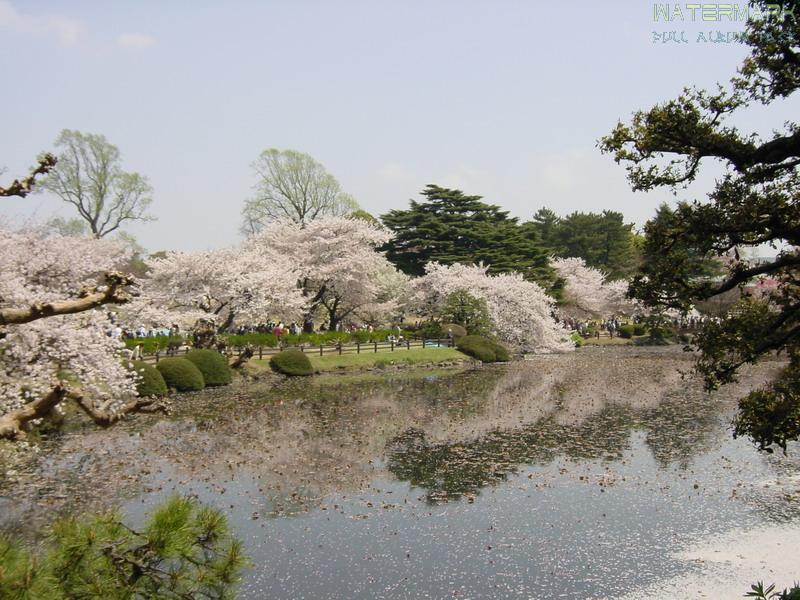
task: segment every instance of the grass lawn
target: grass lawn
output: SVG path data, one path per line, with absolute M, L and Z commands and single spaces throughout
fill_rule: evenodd
M 462 360 L 473 360 L 457 350 L 452 348 L 414 348 L 409 350 L 399 349 L 394 351 L 366 352 L 359 354 L 328 355 L 321 357 L 309 354 L 308 356 L 313 367 L 316 372 L 325 372 L 337 370 L 370 368 L 378 364 L 432 364 Z M 247 364 L 258 370 L 269 369 L 269 360 L 251 359 Z

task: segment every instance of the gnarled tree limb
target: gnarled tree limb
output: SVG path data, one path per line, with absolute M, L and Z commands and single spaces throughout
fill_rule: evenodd
M 0 438 L 15 439 L 24 439 L 26 435 L 24 429 L 27 423 L 33 420 L 45 417 L 62 401 L 66 398 L 70 391 L 64 384 L 58 383 L 47 395 L 26 404 L 20 408 L 0 416 Z
M 106 285 L 82 292 L 79 298 L 49 303 L 38 303 L 25 308 L 0 308 L 0 325 L 21 324 L 52 316 L 79 313 L 107 304 L 124 304 L 130 300 L 130 292 L 128 288 L 135 284 L 133 279 L 118 273 L 112 272 L 105 275 Z
M 8 188 L 0 187 L 0 197 L 5 197 L 14 196 L 25 197 L 32 191 L 35 181 L 38 176 L 46 174 L 56 166 L 57 158 L 53 155 L 48 153 L 41 156 L 38 160 L 38 166 L 26 177 L 20 180 L 18 179 L 14 180 Z
M 254 355 L 254 349 L 251 345 L 247 345 L 235 360 L 230 363 L 230 367 L 234 369 L 239 369 L 251 359 Z
M 162 412 L 166 414 L 168 410 L 166 406 L 153 397 L 137 397 L 130 400 L 114 410 L 110 410 L 102 406 L 97 406 L 82 395 L 74 392 L 69 392 L 68 397 L 76 402 L 79 407 L 98 425 L 102 427 L 107 427 L 112 425 L 121 419 L 127 414 L 135 412 Z
M 0 416 L 0 439 L 22 439 L 26 437 L 25 428 L 29 422 L 46 417 L 64 400 L 73 400 L 98 426 L 107 427 L 117 422 L 127 414 L 135 412 L 168 412 L 167 407 L 157 399 L 153 397 L 136 397 L 113 409 L 105 405 L 97 405 L 78 392 L 70 388 L 62 382 L 58 382 L 47 395 L 26 404 L 20 408 Z

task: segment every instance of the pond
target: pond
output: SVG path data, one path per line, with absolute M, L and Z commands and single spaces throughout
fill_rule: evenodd
M 795 445 L 788 456 L 759 454 L 745 439 L 733 440 L 729 425 L 737 395 L 761 383 L 781 365 L 772 362 L 747 372 L 740 383 L 709 397 L 689 375 L 691 357 L 673 349 L 597 348 L 475 370 L 406 371 L 259 383 L 183 397 L 173 419 L 141 418 L 117 428 L 66 436 L 41 455 L 30 476 L 3 482 L 0 526 L 20 532 L 30 523 L 45 523 L 54 513 L 118 504 L 135 523 L 170 493 L 192 494 L 224 510 L 254 561 L 241 589 L 240 598 L 656 598 L 654 587 L 728 576 L 691 550 L 710 541 L 763 532 L 796 540 L 800 515 L 800 466 Z M 739 569 L 731 588 L 740 598 L 755 573 L 769 579 L 769 571 Z

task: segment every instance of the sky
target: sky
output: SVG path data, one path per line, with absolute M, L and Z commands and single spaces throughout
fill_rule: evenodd
M 206 250 L 240 242 L 241 207 L 257 180 L 251 166 L 261 151 L 272 147 L 306 152 L 322 164 L 374 216 L 406 206 L 429 182 L 479 195 L 526 221 L 542 206 L 563 215 L 575 211 L 618 210 L 640 227 L 661 203 L 676 200 L 666 189 L 645 194 L 630 192 L 623 167 L 597 150 L 597 140 L 634 112 L 675 97 L 686 86 L 712 87 L 732 77 L 746 50 L 740 43 L 709 43 L 697 36 L 741 31 L 743 22 L 694 20 L 686 9 L 681 20 L 663 21 L 664 4 L 634 0 L 551 2 L 532 0 L 368 0 L 88 1 L 0 0 L 0 165 L 3 184 L 26 173 L 40 152 L 51 150 L 62 128 L 102 134 L 122 151 L 122 168 L 146 175 L 153 187 L 152 222 L 126 227 L 147 250 Z M 17 222 L 73 215 L 68 204 L 41 192 L 23 199 L 6 199 L 0 207 L 0 218 Z M 740 116 L 737 125 L 764 135 L 798 112 L 794 99 Z M 703 197 L 719 171 L 712 164 L 681 198 Z M 663 41 L 671 30 L 687 42 Z

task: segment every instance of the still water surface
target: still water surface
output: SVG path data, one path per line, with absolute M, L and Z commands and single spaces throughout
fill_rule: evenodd
M 747 388 L 748 382 L 712 399 L 679 375 L 690 363 L 654 352 L 582 353 L 472 371 L 329 377 L 251 389 L 232 404 L 220 403 L 227 417 L 163 432 L 159 466 L 145 480 L 147 489 L 124 506 L 135 521 L 170 492 L 190 493 L 225 510 L 254 563 L 242 588 L 242 598 L 614 598 L 642 585 L 702 568 L 676 558 L 675 553 L 712 535 L 774 523 L 796 526 L 799 520 L 797 447 L 791 457 L 759 455 L 746 440 L 732 440 L 729 427 L 735 394 Z

